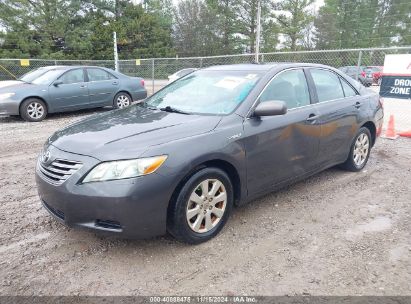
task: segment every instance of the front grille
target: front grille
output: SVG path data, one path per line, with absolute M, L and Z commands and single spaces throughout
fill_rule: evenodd
M 50 182 L 57 185 L 61 184 L 65 181 L 80 168 L 81 168 L 82 164 L 81 162 L 67 160 L 57 159 L 52 162 L 53 163 L 47 164 L 43 164 L 45 163 L 40 162 L 39 167 L 40 171 L 45 178 Z

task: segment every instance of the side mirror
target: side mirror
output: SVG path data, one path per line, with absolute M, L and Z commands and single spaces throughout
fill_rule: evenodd
M 286 114 L 287 110 L 287 107 L 284 101 L 266 101 L 261 103 L 256 107 L 254 111 L 253 116 L 257 117 L 264 116 L 271 116 L 282 115 Z
M 57 80 L 52 84 L 56 87 L 57 87 L 62 84 L 63 84 L 63 81 L 59 80 Z

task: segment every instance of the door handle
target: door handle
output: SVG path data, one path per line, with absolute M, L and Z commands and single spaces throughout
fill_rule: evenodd
M 356 102 L 355 105 L 355 106 L 358 110 L 362 105 L 360 102 Z
M 117 85 L 118 83 L 119 82 L 116 81 L 112 82 L 113 85 Z
M 307 117 L 306 121 L 312 122 L 318 119 L 319 117 L 319 115 L 314 114 L 310 114 L 308 118 Z
M 86 88 L 86 85 L 80 85 L 81 90 L 82 89 Z

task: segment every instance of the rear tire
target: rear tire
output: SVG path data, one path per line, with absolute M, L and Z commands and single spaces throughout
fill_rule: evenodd
M 229 177 L 223 170 L 216 168 L 206 168 L 199 171 L 189 178 L 180 191 L 174 202 L 171 202 L 169 209 L 167 223 L 167 231 L 179 241 L 191 244 L 198 244 L 209 240 L 218 234 L 224 226 L 230 214 L 233 204 L 233 188 Z
M 342 168 L 352 172 L 356 172 L 360 171 L 364 168 L 368 161 L 372 145 L 371 133 L 370 133 L 369 129 L 365 127 L 361 127 L 355 137 L 351 146 L 350 153 L 347 159 L 341 166 Z
M 131 105 L 132 104 L 132 100 L 131 96 L 127 93 L 123 92 L 120 92 L 114 96 L 113 104 L 114 108 L 119 109 L 125 108 Z
M 41 100 L 37 98 L 29 98 L 22 103 L 20 107 L 20 116 L 25 120 L 31 122 L 37 122 L 41 121 L 46 117 L 48 113 L 46 104 Z

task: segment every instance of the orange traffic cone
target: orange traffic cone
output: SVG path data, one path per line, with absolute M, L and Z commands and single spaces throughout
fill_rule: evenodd
M 398 133 L 399 136 L 404 137 L 411 137 L 411 130 L 407 131 Z
M 383 138 L 391 139 L 393 140 L 398 138 L 399 136 L 396 132 L 395 130 L 394 115 L 390 115 L 390 119 L 389 120 L 387 129 L 385 135 L 381 136 Z

